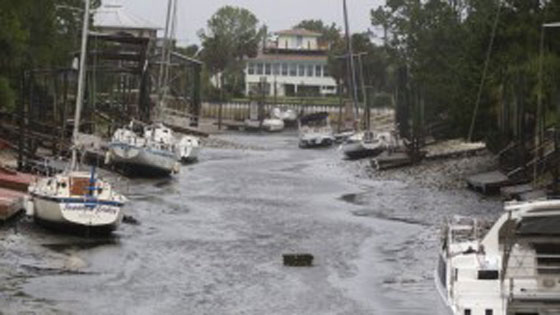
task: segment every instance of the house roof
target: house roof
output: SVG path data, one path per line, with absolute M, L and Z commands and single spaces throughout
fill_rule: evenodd
M 97 27 L 113 28 L 126 29 L 139 29 L 158 30 L 160 28 L 149 21 L 131 14 L 131 13 L 125 11 L 122 5 L 116 2 L 108 2 L 94 12 L 94 26 Z
M 284 35 L 301 36 L 314 37 L 318 37 L 322 36 L 322 34 L 304 29 L 290 29 L 288 30 L 284 30 L 276 32 L 277 35 Z

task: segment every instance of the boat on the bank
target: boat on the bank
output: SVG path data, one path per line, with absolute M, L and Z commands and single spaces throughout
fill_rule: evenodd
M 176 149 L 176 143 L 171 130 L 160 123 L 146 126 L 138 126 L 132 121 L 128 127 L 122 128 L 116 130 L 109 145 L 109 150 L 106 157 L 106 162 L 114 165 L 129 175 L 140 176 L 168 176 L 173 173 L 178 173 L 180 169 L 179 158 Z
M 298 115 L 296 111 L 292 109 L 285 109 L 278 107 L 276 107 L 271 110 L 271 118 L 276 118 L 281 120 L 286 124 L 295 124 L 297 121 Z
M 71 228 L 86 228 L 90 230 L 107 232 L 115 229 L 123 220 L 123 208 L 127 200 L 124 196 L 113 189 L 112 185 L 99 177 L 94 168 L 89 172 L 80 171 L 77 158 L 78 154 L 77 142 L 82 104 L 85 86 L 87 34 L 89 22 L 89 10 L 90 0 L 85 0 L 85 7 L 79 72 L 73 135 L 72 159 L 68 169 L 58 175 L 45 177 L 28 186 L 30 197 L 25 206 L 28 214 L 32 215 L 37 223 L 54 227 Z
M 198 161 L 198 156 L 200 149 L 200 139 L 197 137 L 189 135 L 185 135 L 180 138 L 177 142 L 176 149 L 180 159 L 184 163 L 190 163 Z
M 333 130 L 330 124 L 329 117 L 329 113 L 325 112 L 318 112 L 320 113 L 315 113 L 304 116 L 299 119 L 299 147 L 304 148 L 323 147 L 330 146 L 335 142 L 335 138 L 333 134 Z
M 443 300 L 448 313 L 455 315 L 476 314 L 509 315 L 541 315 L 560 314 L 560 200 L 538 200 L 522 202 L 510 202 L 505 204 L 505 211 L 493 225 L 485 227 L 473 218 L 457 217 L 448 224 L 444 230 L 438 263 L 435 274 L 435 284 Z
M 283 120 L 276 118 L 266 118 L 261 121 L 253 119 L 246 119 L 244 122 L 243 128 L 248 131 L 255 131 L 255 132 L 259 131 L 278 132 L 283 130 L 285 126 Z
M 393 146 L 393 142 L 390 133 L 386 132 L 376 134 L 372 131 L 366 131 L 357 133 L 350 137 L 341 145 L 341 149 L 346 157 L 347 158 L 352 160 L 370 157 L 375 157 L 385 150 Z

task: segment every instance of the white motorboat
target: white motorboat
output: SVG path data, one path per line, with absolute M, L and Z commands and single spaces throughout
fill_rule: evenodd
M 474 219 L 458 217 L 448 224 L 443 235 L 441 250 L 435 276 L 435 283 L 449 314 L 458 315 L 478 314 L 507 315 L 541 315 L 560 314 L 560 200 L 539 200 L 535 201 L 506 203 L 505 211 L 497 221 L 487 230 Z
M 320 147 L 331 146 L 335 141 L 332 128 L 329 121 L 329 114 L 325 112 L 321 112 L 319 113 L 313 113 L 300 118 L 299 123 L 299 148 L 305 148 Z
M 262 128 L 265 130 L 271 132 L 278 132 L 283 130 L 285 126 L 285 124 L 283 120 L 282 119 L 274 118 L 263 119 Z
M 350 137 L 341 145 L 341 149 L 346 157 L 349 159 L 358 159 L 370 157 L 375 157 L 385 150 L 396 147 L 396 139 L 388 132 L 383 132 L 375 134 L 373 131 L 366 131 L 357 133 Z
M 194 162 L 198 160 L 198 156 L 200 149 L 200 138 L 193 136 L 187 135 L 181 137 L 178 141 L 176 147 L 177 153 L 183 163 L 190 163 Z
M 107 153 L 106 162 L 114 165 L 129 175 L 154 176 L 167 176 L 173 173 L 178 173 L 180 169 L 179 161 L 179 157 L 176 151 L 176 146 L 171 129 L 167 128 L 162 124 L 156 124 L 143 127 L 140 132 L 135 131 L 134 121 L 126 128 L 117 129 L 114 134 Z
M 93 167 L 91 173 L 79 171 L 77 162 L 79 126 L 85 86 L 87 36 L 89 21 L 90 0 L 86 0 L 85 5 L 78 82 L 78 90 L 76 98 L 76 106 L 74 122 L 72 157 L 70 168 L 61 174 L 40 179 L 29 186 L 30 199 L 26 203 L 27 213 L 33 216 L 36 222 L 55 227 L 74 228 L 86 228 L 90 230 L 107 232 L 116 229 L 123 219 L 123 207 L 127 200 L 124 196 L 115 191 L 109 183 L 99 178 Z
M 296 111 L 292 109 L 284 109 L 277 107 L 276 107 L 272 109 L 271 113 L 271 117 L 274 118 L 280 119 L 286 123 L 295 123 L 297 120 L 298 116 Z

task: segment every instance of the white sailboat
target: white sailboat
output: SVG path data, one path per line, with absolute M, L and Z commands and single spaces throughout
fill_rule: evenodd
M 32 214 L 37 222 L 51 226 L 73 228 L 86 228 L 103 231 L 113 231 L 123 220 L 123 208 L 127 200 L 123 195 L 116 192 L 109 183 L 99 178 L 94 168 L 89 172 L 78 171 L 77 154 L 77 142 L 84 91 L 87 39 L 88 35 L 90 0 L 86 0 L 83 26 L 79 73 L 73 136 L 72 160 L 69 169 L 61 174 L 41 179 L 29 186 L 30 198 L 26 205 L 28 214 Z
M 116 166 L 118 169 L 123 170 L 126 174 L 134 176 L 167 176 L 173 173 L 178 173 L 180 169 L 177 153 L 175 151 L 175 142 L 171 130 L 162 124 L 155 124 L 147 126 L 140 126 L 140 131 L 136 131 L 135 122 L 131 122 L 128 127 L 122 128 L 116 130 L 109 145 L 109 150 L 106 157 L 106 162 Z
M 179 156 L 177 152 L 178 143 L 173 134 L 172 130 L 161 123 L 157 123 L 147 126 L 143 126 L 139 132 L 134 127 L 134 121 L 128 127 L 117 129 L 113 135 L 112 140 L 109 145 L 109 151 L 106 157 L 106 162 L 111 163 L 128 175 L 135 176 L 168 176 L 180 171 Z M 155 121 L 160 120 L 162 108 L 166 97 L 166 78 L 169 73 L 168 67 L 170 60 L 170 47 L 169 32 L 171 15 L 176 13 L 176 2 L 169 0 L 168 9 L 162 54 L 161 66 L 158 85 L 158 101 L 155 110 Z
M 443 300 L 448 313 L 455 315 L 481 314 L 502 315 L 519 315 L 523 314 L 540 315 L 560 314 L 560 200 L 540 200 L 536 201 L 506 203 L 504 213 L 487 231 L 475 220 L 458 216 L 446 228 L 443 236 L 441 250 L 435 276 L 436 286 Z

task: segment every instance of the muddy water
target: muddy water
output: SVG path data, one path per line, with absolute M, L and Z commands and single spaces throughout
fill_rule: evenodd
M 450 213 L 496 216 L 499 204 L 463 190 L 441 191 L 395 181 L 360 180 L 335 149 L 317 150 L 298 150 L 295 135 L 288 134 L 263 137 L 258 135 L 229 135 L 227 139 L 266 148 L 262 150 L 205 149 L 201 155 L 201 162 L 184 168 L 179 176 L 164 180 L 138 180 L 130 183 L 128 212 L 140 221 L 140 225 L 123 225 L 112 237 L 102 238 L 57 235 L 42 229 L 25 220 L 18 224 L 16 234 L 14 227 L 0 227 L 0 313 L 83 314 L 416 314 L 438 314 L 440 301 L 433 285 L 433 270 L 437 252 L 440 222 Z M 311 268 L 287 268 L 282 265 L 282 253 L 313 253 L 316 264 Z

